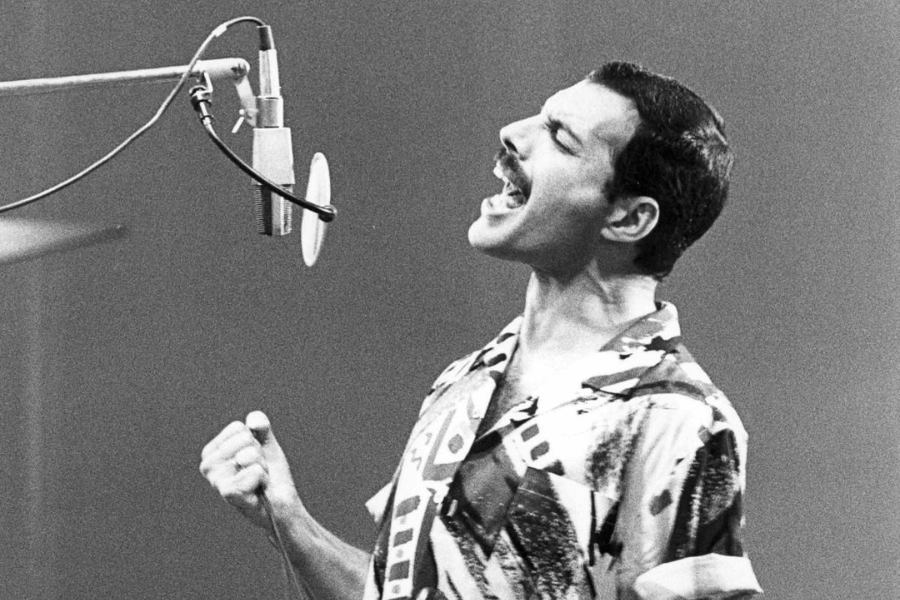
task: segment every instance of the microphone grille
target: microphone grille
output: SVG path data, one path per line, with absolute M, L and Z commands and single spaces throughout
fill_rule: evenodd
M 281 236 L 289 234 L 292 229 L 292 207 L 288 201 L 261 184 L 253 183 L 253 197 L 257 228 L 259 234 L 271 236 Z M 292 186 L 285 186 L 286 191 L 292 191 Z

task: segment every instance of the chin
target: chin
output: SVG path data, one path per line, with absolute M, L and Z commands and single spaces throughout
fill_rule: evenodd
M 468 234 L 468 239 L 470 246 L 481 253 L 494 258 L 513 261 L 517 260 L 515 254 L 510 247 L 508 240 L 504 237 L 494 232 L 479 227 L 479 222 L 477 221 L 470 226 Z
M 470 225 L 467 235 L 469 243 L 472 247 L 478 249 L 482 238 L 482 234 L 479 221 L 480 221 L 480 217 Z
M 468 240 L 470 245 L 477 250 L 486 254 L 493 255 L 492 249 L 496 247 L 501 240 L 497 239 L 499 236 L 488 228 L 483 218 L 480 218 L 470 225 L 468 232 Z

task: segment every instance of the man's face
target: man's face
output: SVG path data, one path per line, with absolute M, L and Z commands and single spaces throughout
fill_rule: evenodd
M 640 119 L 630 100 L 601 85 L 583 81 L 552 96 L 545 104 L 540 114 L 508 125 L 500 133 L 504 148 L 499 156 L 495 174 L 505 183 L 502 192 L 482 201 L 480 217 L 469 228 L 469 242 L 476 248 L 492 256 L 524 262 L 537 269 L 555 271 L 577 268 L 596 255 L 602 240 L 599 231 L 609 206 L 604 193 L 604 185 L 612 174 L 615 155 L 632 136 Z

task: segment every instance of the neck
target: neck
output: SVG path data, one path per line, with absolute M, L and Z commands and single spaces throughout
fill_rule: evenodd
M 524 354 L 537 355 L 551 353 L 577 353 L 598 349 L 642 317 L 656 311 L 655 294 L 657 283 L 652 277 L 640 275 L 600 275 L 588 272 L 582 272 L 571 278 L 562 279 L 534 271 L 528 284 L 523 323 L 520 338 L 520 346 Z

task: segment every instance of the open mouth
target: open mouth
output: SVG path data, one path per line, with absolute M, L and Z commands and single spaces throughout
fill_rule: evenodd
M 527 189 L 527 184 L 519 177 L 517 173 L 505 171 L 501 165 L 497 163 L 493 172 L 495 176 L 503 182 L 504 186 L 501 195 L 505 201 L 507 208 L 518 208 L 526 204 L 528 196 Z

